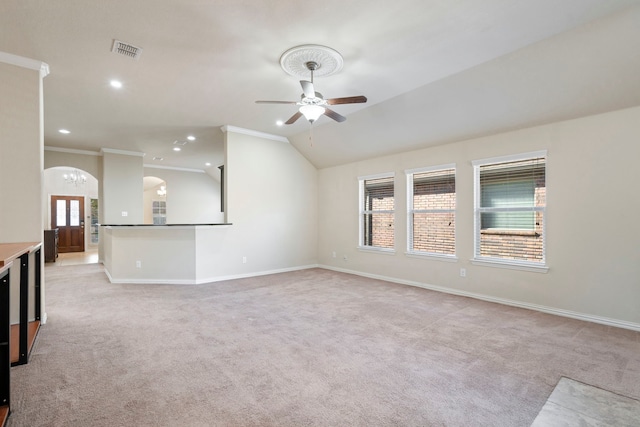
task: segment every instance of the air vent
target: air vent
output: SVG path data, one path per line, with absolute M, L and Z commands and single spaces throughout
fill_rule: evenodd
M 183 141 L 175 140 L 173 143 L 174 145 L 183 146 L 187 145 L 188 143 L 188 141 Z
M 143 49 L 139 47 L 119 41 L 114 39 L 112 48 L 112 52 L 122 55 L 127 56 L 134 59 L 139 59 Z

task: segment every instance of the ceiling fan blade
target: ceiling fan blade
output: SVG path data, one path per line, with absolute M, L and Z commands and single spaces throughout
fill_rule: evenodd
M 328 105 L 350 104 L 353 103 L 366 103 L 368 99 L 364 96 L 353 96 L 351 97 L 347 97 L 328 99 L 326 101 Z
M 302 115 L 302 113 L 298 111 L 290 118 L 284 123 L 288 125 L 291 124 L 292 124 L 299 119 Z
M 325 110 L 324 115 L 325 115 L 338 122 L 344 122 L 346 119 L 347 118 L 339 114 L 334 111 L 327 108 L 325 108 Z
M 281 101 L 257 100 L 259 101 L 255 101 L 255 103 L 260 104 L 295 104 L 298 102 L 294 101 Z
M 300 83 L 302 87 L 304 95 L 307 98 L 315 98 L 315 92 L 314 87 L 312 82 L 302 80 L 304 81 L 300 81 Z

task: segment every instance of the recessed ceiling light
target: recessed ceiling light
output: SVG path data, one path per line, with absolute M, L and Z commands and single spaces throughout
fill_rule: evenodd
M 205 165 L 206 166 L 211 166 L 211 163 L 210 162 L 206 162 Z
M 122 82 L 121 82 L 117 80 L 112 80 L 111 79 L 110 84 L 113 88 L 117 88 L 118 89 L 122 88 Z
M 181 148 L 179 147 L 174 147 L 173 150 L 174 151 L 179 152 L 177 151 L 181 151 Z
M 281 126 L 285 123 L 281 120 L 277 120 L 279 121 L 276 121 L 276 125 L 279 126 Z
M 69 130 L 65 129 L 59 129 L 59 133 L 65 134 L 69 134 L 70 132 Z
M 187 139 L 190 141 L 194 141 L 196 139 L 195 136 L 190 135 L 186 137 L 188 138 Z

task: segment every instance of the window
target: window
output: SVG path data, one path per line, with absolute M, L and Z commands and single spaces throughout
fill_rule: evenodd
M 393 250 L 394 246 L 394 174 L 384 174 L 373 176 L 359 178 L 360 196 L 360 247 L 365 248 L 370 248 L 382 250 Z
M 444 165 L 437 167 L 418 169 L 406 171 L 407 176 L 408 202 L 408 253 L 450 257 L 455 257 L 455 214 L 456 200 L 455 177 L 455 165 Z
M 546 152 L 537 152 L 523 155 L 477 161 L 473 162 L 475 175 L 475 259 L 516 265 L 544 267 L 545 261 Z
M 99 215 L 98 206 L 99 200 L 91 198 L 90 201 L 91 214 L 90 217 L 90 226 L 91 244 L 98 244 L 99 240 L 99 220 L 98 222 Z
M 166 201 L 152 201 L 152 216 L 154 225 L 166 225 Z

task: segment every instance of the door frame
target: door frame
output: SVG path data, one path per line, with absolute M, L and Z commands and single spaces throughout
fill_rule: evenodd
M 59 246 L 58 251 L 60 253 L 71 252 L 84 252 L 86 249 L 85 232 L 86 228 L 85 213 L 84 215 L 85 209 L 86 196 L 82 195 L 50 195 L 51 228 L 58 228 L 59 244 L 62 242 L 70 243 L 71 239 L 70 238 L 74 231 L 80 234 L 78 241 L 80 245 L 69 246 L 75 249 L 69 250 Z M 70 200 L 75 200 L 79 201 L 79 226 L 70 226 L 71 219 L 69 205 Z M 57 201 L 64 200 L 67 207 L 66 212 L 66 225 L 62 226 L 57 226 Z M 69 230 L 68 230 L 60 228 L 65 227 L 74 228 Z M 69 242 L 65 242 L 68 238 Z

